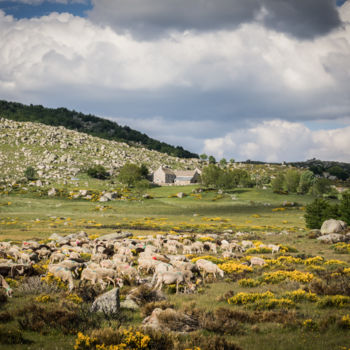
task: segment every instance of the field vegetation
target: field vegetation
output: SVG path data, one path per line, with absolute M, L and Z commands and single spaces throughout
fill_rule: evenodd
M 348 244 L 323 245 L 309 236 L 304 217 L 305 207 L 315 199 L 315 195 L 277 194 L 269 188 L 239 188 L 223 191 L 203 189 L 198 185 L 147 188 L 147 197 L 135 190 L 115 185 L 111 179 L 99 180 L 82 174 L 73 186 L 51 184 L 49 188 L 14 184 L 11 190 L 3 188 L 0 198 L 1 219 L 0 224 L 1 239 L 5 241 L 20 241 L 34 239 L 45 244 L 52 233 L 64 235 L 84 230 L 92 240 L 106 233 L 121 231 L 131 231 L 134 240 L 141 242 L 158 234 L 183 235 L 194 240 L 215 241 L 210 234 L 217 234 L 223 239 L 241 232 L 244 238 L 254 242 L 254 247 L 247 250 L 237 259 L 222 258 L 221 252 L 188 255 L 193 261 L 201 257 L 209 259 L 225 271 L 225 278 L 217 280 L 211 279 L 206 283 L 198 285 L 195 294 L 174 294 L 174 288 L 165 289 L 167 302 L 147 302 L 137 311 L 123 310 L 113 317 L 89 313 L 89 306 L 96 291 L 83 291 L 77 287 L 70 293 L 63 282 L 52 280 L 38 281 L 36 287 L 25 285 L 35 283 L 22 276 L 8 280 L 15 290 L 14 297 L 2 303 L 0 314 L 1 329 L 0 340 L 2 349 L 52 348 L 61 349 L 200 349 L 348 349 L 350 298 L 349 249 Z M 174 308 L 177 313 L 195 320 L 197 330 L 189 336 L 171 332 L 161 333 L 147 331 L 139 328 L 143 318 L 151 313 L 155 307 Z M 263 266 L 247 267 L 244 263 L 252 256 L 262 257 L 267 263 Z M 99 199 L 106 190 L 118 192 L 118 198 L 102 204 Z M 180 320 L 170 316 L 163 321 L 167 329 L 176 329 Z M 269 248 L 260 248 L 261 244 L 278 244 L 281 249 L 276 255 Z M 74 196 L 81 190 L 87 190 L 93 196 L 88 200 Z M 55 187 L 58 193 L 52 197 L 46 194 L 51 187 Z M 121 291 L 122 299 L 132 287 L 125 285 Z M 181 199 L 176 196 L 179 192 L 185 193 Z

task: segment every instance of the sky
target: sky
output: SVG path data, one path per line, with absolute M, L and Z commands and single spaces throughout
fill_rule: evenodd
M 41 104 L 50 108 L 64 107 L 110 119 L 145 133 L 154 138 L 201 154 L 214 155 L 217 159 L 256 160 L 270 162 L 301 161 L 313 158 L 350 162 L 350 0 L 129 0 L 0 0 L 0 99 L 28 104 Z

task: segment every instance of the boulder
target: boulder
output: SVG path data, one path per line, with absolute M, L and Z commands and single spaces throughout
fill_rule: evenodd
M 180 192 L 175 195 L 179 198 L 182 198 L 186 195 L 182 192 Z
M 157 308 L 153 310 L 152 314 L 144 319 L 142 323 L 144 328 L 156 330 L 168 331 L 183 332 L 190 332 L 194 331 L 199 328 L 198 320 L 192 317 L 180 312 L 170 308 L 164 310 Z
M 321 233 L 322 235 L 326 235 L 335 233 L 339 233 L 343 231 L 347 228 L 347 224 L 343 221 L 339 220 L 332 219 L 324 221 L 321 227 Z
M 133 310 L 138 310 L 139 308 L 138 304 L 133 300 L 131 299 L 127 299 L 125 300 L 120 303 L 120 307 L 123 308 Z
M 107 241 L 112 240 L 117 240 L 127 238 L 132 236 L 132 233 L 126 232 L 122 233 L 113 233 L 104 235 L 97 238 L 96 240 L 103 240 Z
M 59 241 L 63 239 L 64 238 L 56 233 L 52 233 L 54 234 L 50 235 L 49 239 L 52 240 Z
M 56 194 L 56 189 L 55 188 L 51 188 L 48 192 L 48 196 L 55 196 Z
M 337 233 L 330 233 L 332 234 L 323 235 L 317 238 L 317 240 L 323 243 L 333 243 L 342 242 L 346 241 L 346 235 L 341 234 Z
M 96 298 L 91 307 L 91 311 L 94 312 L 102 312 L 106 314 L 112 314 L 118 312 L 120 308 L 120 301 L 119 288 L 115 288 L 110 291 L 103 294 Z

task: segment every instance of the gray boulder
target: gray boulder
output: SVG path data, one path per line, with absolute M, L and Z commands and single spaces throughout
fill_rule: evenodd
M 55 196 L 56 194 L 56 189 L 54 188 L 50 189 L 48 192 L 48 196 Z
M 346 241 L 346 236 L 342 234 L 334 233 L 330 233 L 332 234 L 323 235 L 317 238 L 317 240 L 323 243 L 333 243 L 342 242 Z
M 127 238 L 132 236 L 132 233 L 125 232 L 123 233 L 113 233 L 104 235 L 97 238 L 96 240 L 103 240 L 107 241 L 111 240 L 115 240 Z
M 339 220 L 332 219 L 324 221 L 321 227 L 321 234 L 324 235 L 335 233 L 339 233 L 343 231 L 347 228 L 347 224 L 343 221 Z
M 125 309 L 138 310 L 140 308 L 136 302 L 134 300 L 130 299 L 127 299 L 125 300 L 120 303 L 120 307 Z
M 118 312 L 120 308 L 120 301 L 119 288 L 115 288 L 110 291 L 103 294 L 96 298 L 91 307 L 91 311 L 94 312 L 102 312 L 106 314 L 112 314 Z

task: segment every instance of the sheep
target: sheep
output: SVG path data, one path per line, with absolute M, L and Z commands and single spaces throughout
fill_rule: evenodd
M 280 248 L 280 246 L 273 244 L 268 244 L 268 245 L 267 247 L 271 249 L 272 249 L 272 254 L 277 253 L 279 252 Z
M 265 260 L 259 257 L 252 257 L 250 260 L 250 266 L 256 265 L 258 266 L 262 266 L 266 264 Z
M 1 274 L 0 277 L 0 287 L 4 288 L 7 296 L 10 297 L 12 297 L 13 290 L 12 289 L 9 285 L 5 279 Z
M 192 273 L 189 271 L 184 272 L 178 271 L 167 271 L 156 275 L 156 280 L 155 289 L 161 290 L 163 284 L 168 285 L 172 284 L 176 284 L 176 293 L 178 293 L 179 284 L 181 283 L 185 283 L 190 289 L 193 289 L 193 285 L 190 282 L 190 278 L 192 277 Z M 185 289 L 186 291 L 186 286 Z
M 66 267 L 58 265 L 49 265 L 48 268 L 48 272 L 52 273 L 54 276 L 60 278 L 62 281 L 67 282 L 68 282 L 69 291 L 71 292 L 73 290 L 74 286 L 73 277 L 71 271 Z
M 199 270 L 203 271 L 203 281 L 205 281 L 205 277 L 206 273 L 212 273 L 215 279 L 216 279 L 216 273 L 217 273 L 222 277 L 224 277 L 224 271 L 219 268 L 218 266 L 211 262 L 207 260 L 203 259 L 198 259 L 195 264 L 199 269 Z
M 57 251 L 53 253 L 50 257 L 50 263 L 52 264 L 58 262 L 58 263 L 64 260 L 66 256 L 64 256 L 66 255 L 60 252 L 61 251 Z

